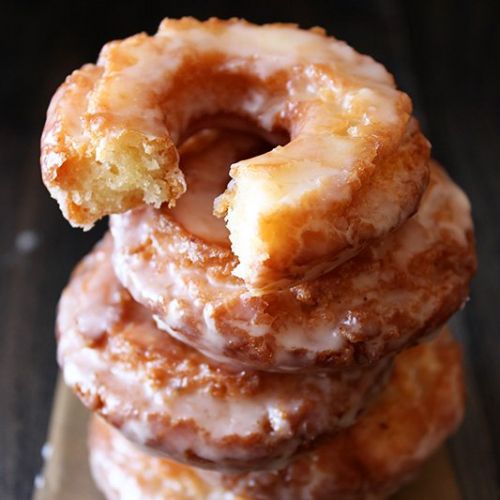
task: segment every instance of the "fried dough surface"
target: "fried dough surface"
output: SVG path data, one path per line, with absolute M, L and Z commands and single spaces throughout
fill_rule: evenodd
M 90 459 L 93 473 L 97 483 L 109 500 L 124 500 L 128 498 L 191 500 L 199 498 L 237 500 L 362 500 L 385 498 L 414 476 L 422 464 L 456 428 L 463 416 L 464 402 L 464 390 L 460 348 L 446 332 L 435 339 L 412 348 L 398 355 L 389 382 L 381 394 L 355 425 L 321 444 L 311 452 L 298 458 L 282 470 L 231 475 L 214 471 L 204 471 L 145 454 L 109 426 L 96 418 L 92 423 L 90 437 Z

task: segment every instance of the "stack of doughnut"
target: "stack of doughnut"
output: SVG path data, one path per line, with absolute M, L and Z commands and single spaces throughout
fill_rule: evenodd
M 96 65 L 86 65 L 69 76 L 52 98 L 43 135 L 41 163 L 44 182 L 70 224 L 88 229 L 101 217 L 110 216 L 110 230 L 76 268 L 60 299 L 57 322 L 58 358 L 66 382 L 93 413 L 89 441 L 91 469 L 98 486 L 108 499 L 357 499 L 386 497 L 408 481 L 460 423 L 465 403 L 460 349 L 445 327 L 448 319 L 467 299 L 469 282 L 476 267 L 470 206 L 465 195 L 430 157 L 430 146 L 420 131 L 408 96 L 397 89 L 390 74 L 379 64 L 316 28 L 309 30 L 281 24 L 258 26 L 238 19 L 201 21 L 164 19 L 156 35 L 141 34 L 105 45 Z

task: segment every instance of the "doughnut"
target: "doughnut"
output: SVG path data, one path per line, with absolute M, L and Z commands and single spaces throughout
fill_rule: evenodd
M 398 355 L 389 382 L 378 398 L 352 427 L 332 437 L 307 454 L 301 456 L 281 470 L 231 474 L 215 471 L 205 471 L 146 454 L 101 420 L 95 417 L 91 423 L 89 441 L 91 471 L 98 485 L 108 500 L 135 498 L 182 500 L 204 499 L 273 500 L 354 500 L 384 498 L 415 476 L 423 462 L 436 450 L 461 421 L 464 407 L 464 391 L 460 349 L 446 332 L 433 340 L 412 348 Z
M 353 423 L 367 402 L 382 386 L 391 363 L 387 359 L 372 367 L 329 374 L 278 374 L 239 369 L 214 362 L 157 328 L 150 313 L 142 306 L 135 302 L 114 276 L 110 258 L 112 241 L 109 235 L 76 269 L 61 299 L 57 320 L 58 342 L 58 358 L 66 382 L 90 409 L 96 412 L 134 441 L 180 461 L 204 467 L 215 467 L 231 470 L 259 469 L 281 465 L 294 455 L 308 448 L 316 441 Z
M 396 231 L 327 274 L 288 289 L 257 296 L 248 292 L 244 282 L 233 273 L 238 263 L 214 217 L 214 228 L 202 231 L 179 219 L 179 215 L 164 205 L 160 210 L 144 207 L 110 217 L 110 226 L 114 240 L 113 261 L 116 274 L 135 299 L 152 311 L 159 327 L 216 360 L 267 371 L 333 371 L 371 364 L 408 346 L 442 326 L 467 298 L 469 281 L 476 267 L 469 202 L 466 197 L 437 164 L 433 162 L 429 186 L 417 214 Z M 197 157 L 196 137 L 192 138 L 190 155 L 182 158 L 183 168 L 186 172 L 199 171 L 200 161 L 215 175 L 217 167 L 208 164 L 226 161 L 233 141 L 212 135 L 212 153 L 208 157 L 206 142 Z M 193 199 L 202 199 L 206 208 L 209 191 L 198 181 L 197 188 L 187 189 Z M 192 209 L 181 210 L 185 219 L 199 220 L 199 214 Z M 226 175 L 221 167 L 218 173 Z
M 243 280 L 254 296 L 287 287 L 325 273 L 401 225 L 415 211 L 428 180 L 429 146 L 411 115 L 411 101 L 406 94 L 396 89 L 392 76 L 379 64 L 326 34 L 323 29 L 302 30 L 291 24 L 274 24 L 259 26 L 238 19 L 201 21 L 187 18 L 163 21 L 154 37 L 143 33 L 104 45 L 96 65 L 88 64 L 71 74 L 56 92 L 49 107 L 41 144 L 41 168 L 44 182 L 71 224 L 89 229 L 100 217 L 142 206 L 173 206 L 186 190 L 186 181 L 179 165 L 179 145 L 196 130 L 208 126 L 255 129 L 271 141 L 271 150 L 231 165 L 231 181 L 213 206 L 217 215 L 225 218 L 233 251 L 239 262 L 231 271 Z

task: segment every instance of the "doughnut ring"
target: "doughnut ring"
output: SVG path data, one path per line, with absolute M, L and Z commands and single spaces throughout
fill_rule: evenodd
M 466 197 L 435 162 L 431 169 L 430 183 L 417 214 L 396 231 L 327 274 L 289 289 L 253 297 L 241 279 L 234 276 L 233 269 L 239 264 L 228 246 L 223 244 L 223 232 L 214 230 L 211 242 L 192 227 L 186 231 L 174 212 L 165 206 L 158 210 L 146 207 L 110 217 L 110 226 L 114 241 L 113 258 L 115 273 L 135 299 L 153 312 L 159 327 L 214 359 L 268 371 L 312 370 L 337 370 L 368 365 L 402 349 L 441 327 L 468 297 L 468 285 L 476 267 L 469 202 Z M 206 168 L 215 169 L 207 164 L 226 158 L 231 141 L 214 139 L 211 156 L 206 158 Z M 182 165 L 187 172 L 198 171 L 195 143 Z M 190 194 L 195 199 L 204 189 L 200 186 Z
M 78 266 L 61 298 L 57 320 L 58 340 L 58 357 L 66 382 L 90 409 L 98 413 L 134 441 L 180 461 L 199 466 L 238 470 L 260 469 L 282 465 L 292 456 L 310 447 L 315 441 L 352 424 L 366 403 L 381 387 L 391 363 L 388 359 L 366 370 L 359 369 L 337 374 L 278 374 L 237 369 L 214 362 L 157 328 L 149 312 L 135 302 L 114 276 L 110 258 L 112 239 L 108 237 Z
M 137 498 L 183 500 L 228 498 L 242 500 L 268 499 L 285 500 L 328 500 L 332 499 L 351 500 L 385 498 L 414 476 L 420 467 L 458 425 L 462 418 L 464 406 L 464 391 L 460 349 L 448 334 L 442 333 L 436 339 L 412 348 L 398 355 L 388 384 L 381 394 L 353 426 L 324 442 L 311 452 L 296 459 L 282 470 L 253 472 L 235 475 L 197 469 L 168 460 L 147 455 L 100 419 L 94 418 L 91 424 L 89 440 L 91 469 L 97 484 L 109 500 L 123 499 L 123 492 L 134 493 L 130 498 Z
M 394 230 L 415 211 L 428 179 L 429 146 L 412 118 L 410 97 L 396 89 L 392 76 L 379 64 L 318 29 L 302 30 L 293 25 L 274 24 L 259 26 L 238 19 L 199 21 L 186 17 L 180 20 L 163 20 L 155 36 L 141 34 L 105 45 L 96 65 L 86 65 L 69 76 L 52 98 L 42 139 L 41 165 L 44 182 L 71 224 L 89 229 L 98 218 L 146 204 L 158 207 L 163 203 L 173 206 L 186 189 L 177 148 L 193 131 L 206 126 L 255 127 L 276 145 L 271 151 L 231 165 L 231 183 L 215 204 L 216 213 L 226 219 L 233 251 L 239 260 L 233 271 L 255 295 L 285 287 L 320 275 L 336 267 L 370 243 Z

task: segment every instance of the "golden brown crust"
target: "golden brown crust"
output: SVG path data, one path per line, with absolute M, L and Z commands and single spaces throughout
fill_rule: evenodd
M 103 48 L 96 66 L 88 65 L 72 74 L 58 90 L 51 103 L 42 140 L 42 170 L 44 181 L 71 224 L 88 228 L 101 217 L 145 204 L 157 207 L 165 202 L 172 206 L 185 190 L 185 180 L 178 166 L 177 147 L 196 122 L 207 121 L 221 113 L 249 121 L 270 136 L 284 130 L 290 135 L 290 142 L 264 154 L 235 164 L 231 170 L 232 182 L 217 204 L 217 214 L 225 216 L 239 264 L 234 271 L 255 295 L 282 288 L 322 274 L 340 264 L 375 239 L 395 229 L 415 211 L 428 177 L 429 145 L 411 120 L 411 103 L 409 97 L 395 88 L 393 78 L 378 63 L 318 30 L 300 30 L 295 25 L 275 24 L 259 26 L 238 19 L 200 22 L 190 18 L 179 20 L 164 20 L 155 36 L 139 34 L 121 41 L 110 42 Z M 405 146 L 408 132 L 415 140 L 410 155 Z
M 415 475 L 422 463 L 434 452 L 461 421 L 464 405 L 464 389 L 460 349 L 448 334 L 441 334 L 438 338 L 398 355 L 389 383 L 378 398 L 353 427 L 324 442 L 308 454 L 295 460 L 285 468 L 279 471 L 230 475 L 213 471 L 202 471 L 145 454 L 99 420 L 93 420 L 90 435 L 90 456 L 93 474 L 98 484 L 109 500 L 117 498 L 125 484 L 139 495 L 145 495 L 149 498 L 169 498 L 173 500 L 186 500 L 194 498 L 223 498 L 224 493 L 233 495 L 240 500 L 300 500 L 306 498 L 313 500 L 356 500 L 386 497 Z
M 217 359 L 238 361 L 254 368 L 270 370 L 334 370 L 369 364 L 400 350 L 440 327 L 467 299 L 468 285 L 476 266 L 470 210 L 466 197 L 436 164 L 432 168 L 431 182 L 418 213 L 401 228 L 328 274 L 288 290 L 255 297 L 247 293 L 244 283 L 231 274 L 238 262 L 228 248 L 209 243 L 186 233 L 165 208 L 158 211 L 142 209 L 111 218 L 111 230 L 115 240 L 114 266 L 119 278 L 137 300 L 155 312 L 161 328 Z
M 76 269 L 61 299 L 58 315 L 58 358 L 67 382 L 87 406 L 101 415 L 135 441 L 181 461 L 202 466 L 241 470 L 260 469 L 281 464 L 297 453 L 309 447 L 315 440 L 351 424 L 374 392 L 379 388 L 390 365 L 390 359 L 364 371 L 358 370 L 329 375 L 279 374 L 236 369 L 213 362 L 195 350 L 179 342 L 157 328 L 148 312 L 134 301 L 114 277 L 110 262 L 111 240 L 109 236 Z

